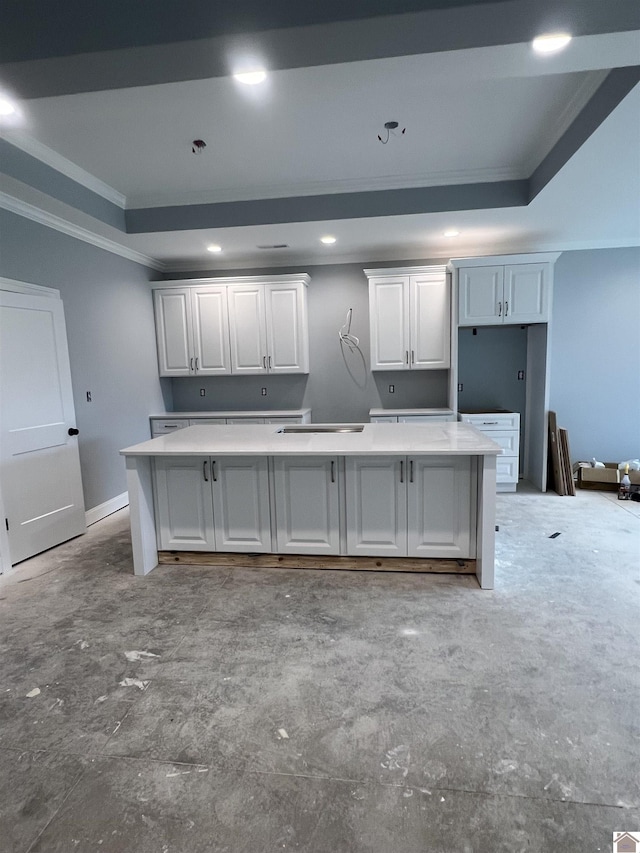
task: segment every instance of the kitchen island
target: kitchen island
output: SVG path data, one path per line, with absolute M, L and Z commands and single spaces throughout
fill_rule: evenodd
M 356 568 L 358 558 L 377 558 L 363 567 L 384 569 L 438 563 L 438 570 L 474 571 L 482 588 L 493 589 L 494 567 L 496 461 L 500 446 L 471 426 L 463 423 L 426 424 L 311 424 L 293 427 L 272 425 L 194 426 L 121 450 L 126 461 L 135 574 L 145 575 L 157 565 L 160 554 L 200 554 L 291 555 L 304 559 L 323 557 L 327 564 Z

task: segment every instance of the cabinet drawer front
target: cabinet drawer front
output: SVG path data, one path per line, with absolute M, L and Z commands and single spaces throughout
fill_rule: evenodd
M 502 454 L 508 456 L 518 456 L 519 452 L 519 432 L 516 430 L 493 430 L 486 432 L 489 437 L 503 448 Z
M 188 427 L 190 424 L 189 420 L 185 419 L 175 419 L 171 420 L 151 420 L 151 430 L 154 435 L 160 435 L 169 433 Z
M 460 418 L 462 422 L 471 424 L 480 430 L 486 432 L 496 430 L 519 430 L 520 417 L 518 413 L 495 413 L 469 414 L 461 413 Z
M 392 416 L 371 416 L 370 419 L 370 423 L 398 423 L 398 417 Z
M 302 415 L 298 417 L 279 417 L 265 418 L 264 421 L 265 424 L 302 424 L 303 420 Z
M 400 423 L 405 423 L 417 425 L 423 423 L 432 423 L 456 421 L 456 416 L 452 414 L 450 415 L 444 415 L 421 415 L 399 416 L 397 421 Z
M 240 417 L 238 418 L 231 418 L 227 419 L 227 424 L 235 424 L 240 425 L 245 424 L 264 424 L 264 418 L 249 418 L 251 417 L 244 418 Z
M 189 425 L 225 425 L 227 422 L 225 418 L 195 418 L 189 420 Z
M 496 483 L 518 483 L 518 456 L 498 456 L 496 462 Z

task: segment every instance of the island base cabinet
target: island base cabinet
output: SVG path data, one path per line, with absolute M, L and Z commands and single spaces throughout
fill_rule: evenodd
M 216 547 L 218 551 L 235 552 L 269 553 L 272 549 L 270 517 L 268 458 L 236 457 L 211 458 L 211 473 Z
M 158 549 L 166 550 L 212 551 L 216 549 L 213 516 L 213 504 L 208 457 L 156 457 L 155 462 L 155 491 Z
M 280 553 L 340 555 L 340 508 L 337 458 L 325 457 L 301 456 L 297 457 L 274 457 L 274 472 L 276 551 Z
M 405 480 L 406 460 L 396 457 L 348 457 L 345 462 L 346 508 L 346 531 L 347 553 L 351 555 L 376 556 L 407 556 L 407 500 Z
M 475 547 L 471 544 L 476 540 L 471 535 L 473 512 L 471 482 L 471 464 L 469 458 L 459 457 L 409 458 L 408 495 L 408 531 L 407 556 L 411 557 L 463 559 L 475 557 Z
M 351 555 L 467 559 L 475 556 L 474 508 L 471 485 L 471 461 L 463 457 L 400 458 L 396 457 L 350 457 L 345 462 L 347 553 Z

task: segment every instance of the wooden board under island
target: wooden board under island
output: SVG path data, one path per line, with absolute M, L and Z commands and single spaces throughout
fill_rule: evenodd
M 502 448 L 472 426 L 463 423 L 419 424 L 311 424 L 294 427 L 275 425 L 194 426 L 121 450 L 126 459 L 135 574 L 145 575 L 162 561 L 186 562 L 189 553 L 197 553 L 199 563 L 210 553 L 219 565 L 222 555 L 246 555 L 247 564 L 318 566 L 318 557 L 326 567 L 404 570 L 474 571 L 482 588 L 493 589 L 494 575 L 496 457 Z

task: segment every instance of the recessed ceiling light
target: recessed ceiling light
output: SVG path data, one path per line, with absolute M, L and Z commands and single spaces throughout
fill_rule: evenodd
M 254 69 L 256 70 L 234 73 L 234 79 L 246 85 L 256 85 L 266 81 L 267 74 L 264 69 Z
M 212 253 L 218 253 L 222 251 L 222 247 L 218 245 L 213 244 L 208 246 L 207 247 L 207 251 L 211 252 Z
M 320 240 L 323 244 L 330 245 L 335 243 L 337 239 L 333 236 L 329 235 L 326 235 L 322 237 L 321 236 Z
M 532 44 L 535 51 L 539 53 L 551 53 L 562 49 L 568 45 L 572 38 L 570 34 L 566 33 L 551 33 L 539 36 L 534 39 Z
M 458 236 L 460 232 L 458 230 L 454 229 L 449 229 L 442 233 L 446 237 L 454 237 Z
M 17 108 L 9 99 L 4 96 L 0 96 L 0 116 L 6 116 L 11 115 L 17 112 Z

